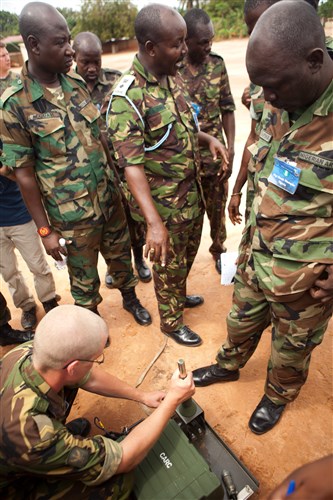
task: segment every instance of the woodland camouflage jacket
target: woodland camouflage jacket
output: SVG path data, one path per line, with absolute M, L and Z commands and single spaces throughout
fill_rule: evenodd
M 28 476 L 32 481 L 39 477 L 70 479 L 90 485 L 100 484 L 108 479 L 116 472 L 122 458 L 122 449 L 118 443 L 102 436 L 84 438 L 72 435 L 64 425 L 65 415 L 67 408 L 63 392 L 56 393 L 33 367 L 32 360 L 32 342 L 28 342 L 10 351 L 1 361 L 0 464 L 0 490 L 11 483 Z M 78 386 L 84 385 L 88 379 L 88 374 Z
M 108 117 L 108 133 L 113 145 L 117 164 L 121 168 L 139 165 L 144 168 L 154 202 L 161 217 L 166 222 L 179 223 L 196 218 L 203 210 L 197 182 L 197 170 L 199 161 L 198 152 L 197 130 L 187 95 L 181 82 L 169 77 L 167 87 L 162 87 L 154 76 L 147 72 L 136 57 L 130 71 L 124 74 L 116 87 L 120 85 L 125 75 L 131 75 L 133 80 L 125 96 L 113 95 Z M 131 207 L 136 207 L 133 198 L 128 194 Z M 134 104 L 141 116 L 128 101 L 127 96 Z M 133 215 L 140 219 L 138 210 Z M 157 147 L 159 141 L 163 142 Z M 149 152 L 146 148 L 152 148 Z
M 195 109 L 197 113 L 200 129 L 218 139 L 224 144 L 225 143 L 223 134 L 222 119 L 223 113 L 235 111 L 235 104 L 231 93 L 227 71 L 223 58 L 211 51 L 206 62 L 197 67 L 194 73 L 192 68 L 190 69 L 185 59 L 180 69 L 180 73 Z M 200 148 L 201 160 L 204 161 L 205 169 L 205 173 L 215 174 L 220 168 L 220 161 L 213 162 L 210 151 L 206 148 Z
M 255 168 L 255 199 L 243 240 L 248 236 L 261 284 L 266 291 L 281 300 L 288 295 L 290 300 L 297 294 L 309 289 L 324 270 L 326 265 L 333 263 L 332 253 L 333 247 L 332 237 L 333 231 L 333 142 L 332 133 L 333 111 L 333 83 L 332 81 L 322 96 L 293 121 L 291 116 L 285 111 L 277 109 L 266 103 L 263 112 L 260 136 L 254 156 Z M 300 171 L 296 192 L 292 194 L 271 182 L 271 176 L 275 158 L 289 162 L 294 162 Z M 287 169 L 282 174 L 287 183 L 290 174 Z
M 115 193 L 113 174 L 107 165 L 105 154 L 100 139 L 100 130 L 98 124 L 99 112 L 93 104 L 81 77 L 74 72 L 59 75 L 63 99 L 58 99 L 56 95 L 33 79 L 25 66 L 22 71 L 21 76 L 12 87 L 8 88 L 1 97 L 1 127 L 4 153 L 7 165 L 16 168 L 32 166 L 35 170 L 44 204 L 52 225 L 63 230 L 86 227 L 101 222 L 104 218 L 108 219 L 112 200 Z

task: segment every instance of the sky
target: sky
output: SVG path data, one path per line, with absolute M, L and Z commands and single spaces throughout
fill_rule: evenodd
M 1 10 L 3 10 L 18 14 L 19 14 L 24 6 L 32 0 L 0 0 L 0 4 Z M 48 3 L 52 5 L 57 8 L 57 7 L 61 8 L 68 7 L 79 10 L 81 4 L 81 0 L 44 0 Z M 150 3 L 154 3 L 154 0 L 132 0 L 133 4 L 134 4 L 140 9 L 144 6 Z M 179 2 L 176 0 L 155 0 L 155 2 L 167 5 L 171 7 L 177 7 Z

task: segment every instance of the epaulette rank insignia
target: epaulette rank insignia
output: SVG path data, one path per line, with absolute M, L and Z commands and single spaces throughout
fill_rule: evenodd
M 125 96 L 129 88 L 135 79 L 135 75 L 127 74 L 129 75 L 124 75 L 120 80 L 112 93 L 113 95 L 120 96 Z

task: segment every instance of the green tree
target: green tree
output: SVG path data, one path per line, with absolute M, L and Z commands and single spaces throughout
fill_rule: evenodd
M 137 8 L 132 4 L 130 0 L 83 0 L 78 22 L 74 30 L 74 34 L 83 31 L 93 31 L 103 42 L 113 38 L 127 37 L 132 38 L 134 35 L 134 22 L 137 12 Z
M 216 38 L 222 38 L 241 37 L 247 35 L 247 29 L 243 17 L 243 12 L 244 0 L 231 0 L 227 1 L 219 0 L 207 0 L 202 3 L 202 7 L 210 16 L 214 25 Z
M 70 8 L 57 8 L 58 11 L 63 15 L 67 22 L 70 31 L 72 34 L 79 20 L 80 14 L 80 13 Z
M 1 10 L 0 13 L 0 24 L 1 38 L 4 38 L 8 36 L 15 35 L 19 34 L 18 20 L 18 16 L 15 14 L 9 13 L 11 12 Z
M 321 2 L 318 9 L 318 12 L 320 16 L 326 19 L 333 18 L 333 0 L 328 0 Z

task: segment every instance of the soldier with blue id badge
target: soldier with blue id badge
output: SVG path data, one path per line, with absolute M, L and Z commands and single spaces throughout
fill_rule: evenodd
M 294 1 L 280 1 L 262 13 L 250 37 L 246 60 L 250 81 L 263 87 L 265 102 L 259 139 L 253 152 L 255 197 L 240 245 L 232 308 L 227 318 L 228 337 L 216 355 L 216 364 L 193 371 L 196 386 L 205 386 L 213 383 L 238 380 L 239 372 L 251 357 L 265 329 L 270 326 L 272 333 L 271 354 L 268 363 L 264 395 L 249 420 L 249 428 L 256 434 L 262 434 L 272 429 L 278 422 L 287 405 L 297 398 L 308 375 L 311 353 L 322 341 L 332 315 L 333 283 L 332 237 L 333 152 L 332 128 L 333 116 L 333 63 L 326 50 L 324 32 L 315 10 L 304 2 Z

